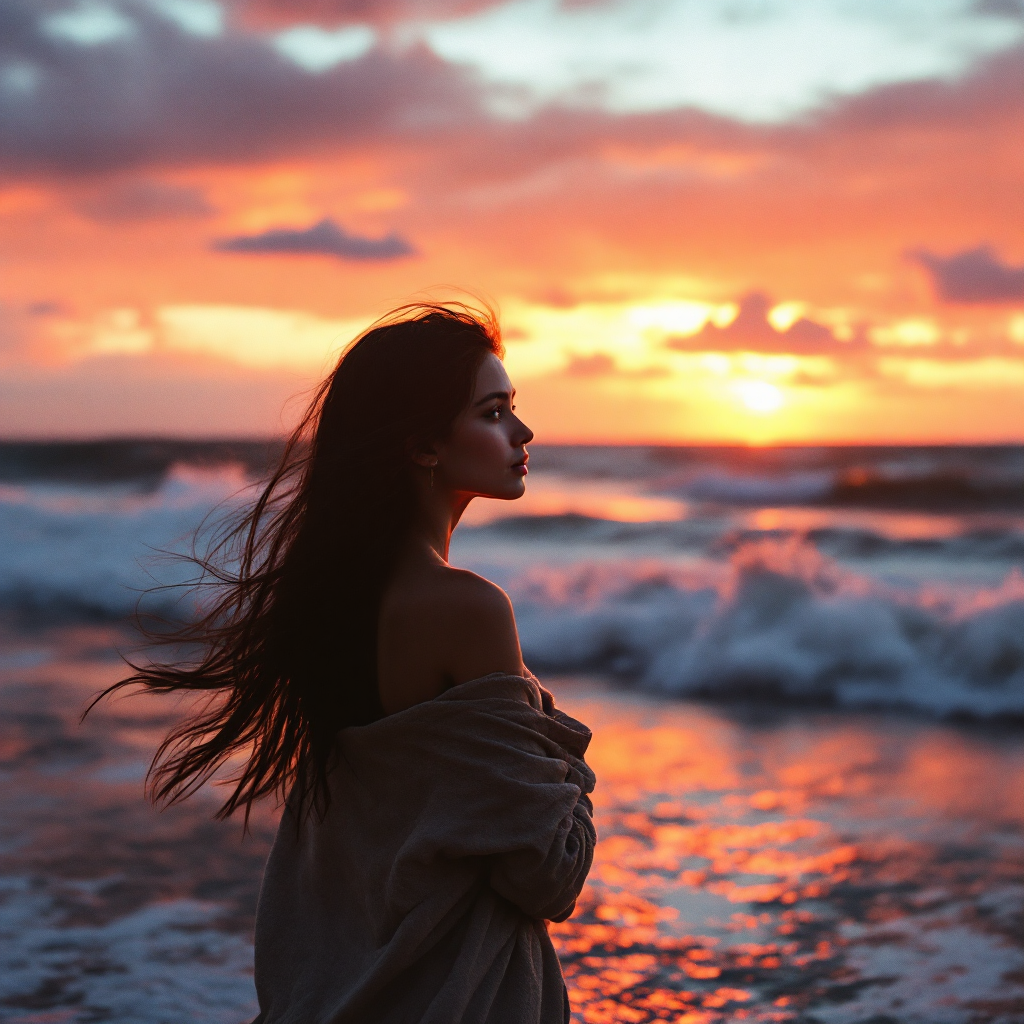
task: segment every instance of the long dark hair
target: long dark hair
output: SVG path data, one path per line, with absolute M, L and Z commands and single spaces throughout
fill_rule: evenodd
M 215 597 L 198 620 L 153 638 L 157 643 L 184 644 L 200 653 L 181 663 L 129 664 L 134 673 L 103 693 L 138 684 L 154 692 L 201 691 L 209 697 L 162 741 L 146 779 L 153 801 L 173 803 L 198 790 L 229 758 L 243 761 L 227 782 L 234 787 L 217 814 L 223 819 L 242 806 L 247 820 L 254 800 L 266 795 L 293 796 L 299 811 L 326 808 L 330 754 L 339 728 L 369 723 L 381 715 L 377 686 L 377 621 L 381 596 L 417 510 L 412 451 L 445 438 L 457 416 L 470 402 L 477 369 L 488 353 L 504 356 L 495 313 L 448 303 L 405 305 L 374 324 L 345 350 L 334 370 L 323 380 L 256 501 L 227 525 L 207 556 L 192 555 L 200 570 L 199 586 L 213 586 Z

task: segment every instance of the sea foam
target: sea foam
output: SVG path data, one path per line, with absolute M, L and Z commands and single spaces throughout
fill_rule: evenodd
M 1020 569 L 1022 534 L 1014 528 L 929 540 L 925 552 L 931 565 L 984 567 L 990 582 L 899 582 L 868 570 L 880 557 L 906 565 L 921 554 L 919 540 L 901 541 L 847 529 L 795 532 L 739 530 L 712 516 L 662 523 L 624 523 L 571 514 L 511 519 L 456 533 L 458 561 L 498 580 L 513 596 L 527 662 L 537 671 L 605 671 L 659 693 L 710 700 L 816 704 L 847 708 L 898 708 L 941 716 L 1024 719 L 1024 581 Z M 145 595 L 146 610 L 179 617 L 195 613 L 195 602 L 183 589 L 149 592 L 156 584 L 183 584 L 196 574 L 191 564 L 158 556 L 160 550 L 188 551 L 191 536 L 214 508 L 227 513 L 253 491 L 240 465 L 204 468 L 178 464 L 154 487 L 33 483 L 0 485 L 0 608 L 41 621 L 124 619 Z
M 909 590 L 887 586 L 844 569 L 805 542 L 756 541 L 734 551 L 724 576 L 703 586 L 658 570 L 605 566 L 600 574 L 581 566 L 556 572 L 546 590 L 537 578 L 512 584 L 526 659 L 539 671 L 605 670 L 631 679 L 648 689 L 683 697 L 820 704 L 846 708 L 900 708 L 944 716 L 1024 718 L 1024 576 L 1014 568 L 997 588 L 966 590 L 923 588 Z

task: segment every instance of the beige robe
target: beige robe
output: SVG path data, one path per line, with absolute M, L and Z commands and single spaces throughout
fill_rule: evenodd
M 310 815 L 297 835 L 294 815 L 286 809 L 266 870 L 257 913 L 255 979 L 263 1024 L 562 1024 L 569 1019 L 565 985 L 545 922 L 570 916 L 591 865 L 596 838 L 589 796 L 596 780 L 583 758 L 591 734 L 585 726 L 555 709 L 550 694 L 532 678 L 494 674 L 456 686 L 438 697 L 363 727 L 346 728 L 339 735 L 337 765 L 330 774 L 331 805 L 322 820 Z

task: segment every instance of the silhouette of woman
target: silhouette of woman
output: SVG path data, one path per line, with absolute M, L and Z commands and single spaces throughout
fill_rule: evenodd
M 149 775 L 153 799 L 172 802 L 191 794 L 229 760 L 236 768 L 222 818 L 270 793 L 285 799 L 285 810 L 263 882 L 256 922 L 256 979 L 261 1024 L 366 1022 L 454 1024 L 560 1024 L 569 1020 L 568 996 L 545 922 L 569 917 L 591 865 L 595 840 L 589 797 L 595 778 L 583 758 L 591 733 L 562 712 L 524 666 L 510 600 L 496 584 L 447 564 L 451 533 L 474 496 L 512 500 L 524 494 L 531 431 L 517 416 L 495 316 L 457 304 L 424 304 L 397 309 L 351 344 L 321 386 L 264 489 L 200 566 L 217 594 L 203 617 L 166 639 L 200 652 L 190 662 L 144 664 L 113 688 L 139 683 L 155 691 L 203 690 L 210 700 L 164 739 Z

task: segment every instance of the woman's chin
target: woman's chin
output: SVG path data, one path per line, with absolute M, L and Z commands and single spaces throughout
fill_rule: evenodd
M 519 478 L 502 487 L 500 490 L 489 496 L 501 500 L 515 500 L 523 496 L 526 490 L 526 482 L 524 478 Z

